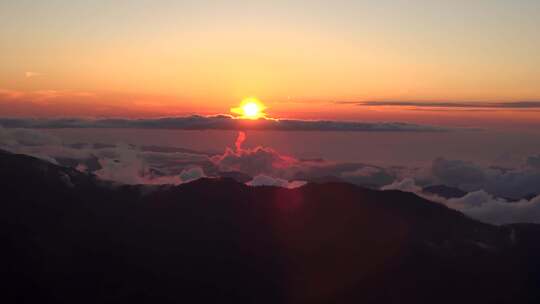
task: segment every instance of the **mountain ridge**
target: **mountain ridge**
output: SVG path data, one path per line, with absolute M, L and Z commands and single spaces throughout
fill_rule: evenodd
M 230 179 L 202 179 L 176 186 L 130 186 L 101 181 L 94 176 L 27 156 L 0 151 L 0 183 L 4 185 L 0 216 L 0 239 L 5 249 L 0 255 L 7 270 L 2 275 L 7 287 L 1 298 L 28 304 L 37 300 L 54 303 L 156 303 L 200 302 L 271 303 L 430 303 L 436 300 L 440 303 L 464 302 L 533 303 L 540 298 L 536 287 L 539 282 L 540 225 L 515 225 L 495 226 L 475 221 L 456 211 L 405 192 L 372 190 L 345 183 L 308 184 L 295 190 L 267 186 L 251 187 Z

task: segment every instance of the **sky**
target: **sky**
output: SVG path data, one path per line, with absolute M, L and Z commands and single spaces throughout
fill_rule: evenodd
M 516 0 L 430 1 L 426 0 L 364 1 L 221 1 L 217 0 L 177 1 L 82 1 L 78 0 L 4 1 L 0 2 L 0 108 L 5 116 L 45 117 L 52 116 L 120 116 L 131 117 L 226 113 L 244 97 L 255 96 L 262 100 L 275 117 L 417 121 L 431 123 L 465 124 L 472 119 L 512 125 L 518 121 L 529 126 L 539 115 L 530 109 L 490 109 L 479 113 L 464 109 L 453 109 L 441 116 L 416 107 L 362 106 L 347 104 L 362 101 L 466 102 L 508 102 L 540 100 L 540 38 L 540 2 L 533 0 Z
M 289 187 L 289 182 L 331 177 L 360 185 L 409 191 L 425 197 L 422 186 L 444 184 L 469 193 L 460 201 L 450 201 L 429 197 L 476 218 L 494 223 L 540 221 L 540 34 L 540 0 L 423 0 L 331 1 L 309 0 L 238 1 L 204 0 L 166 1 L 0 0 L 0 149 L 34 156 L 121 183 L 178 184 L 196 177 L 219 176 L 219 172 L 238 172 L 253 178 L 250 184 L 267 183 Z M 248 118 L 242 100 L 260 101 L 258 113 Z

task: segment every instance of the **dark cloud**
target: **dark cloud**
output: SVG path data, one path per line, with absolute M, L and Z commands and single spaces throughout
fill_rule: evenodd
M 527 159 L 527 165 L 531 167 L 532 168 L 540 170 L 540 153 L 539 155 L 529 156 Z
M 459 160 L 447 160 L 443 158 L 439 158 L 433 161 L 431 167 L 427 171 L 427 176 L 424 183 L 429 182 L 435 184 L 442 184 L 455 187 L 469 192 L 473 191 L 484 190 L 496 196 L 514 200 L 536 194 L 540 194 L 540 168 L 534 168 L 536 157 L 528 157 L 527 163 L 523 164 L 522 167 L 513 169 L 493 167 L 485 167 L 472 162 Z
M 11 118 L 0 118 L 0 126 L 7 128 L 126 128 L 149 129 L 207 130 L 267 130 L 290 131 L 343 131 L 376 132 L 440 132 L 450 130 L 442 127 L 395 122 L 368 123 L 364 122 L 308 120 L 267 119 L 251 120 L 236 119 L 228 115 L 204 116 L 195 115 L 185 117 L 169 117 L 153 119 L 101 119 L 91 120 L 75 118 L 71 119 L 33 119 Z
M 486 176 L 485 170 L 479 166 L 471 162 L 456 160 L 447 160 L 443 158 L 437 158 L 432 162 L 431 172 L 435 178 L 439 180 L 443 184 L 450 186 L 458 186 L 467 189 L 473 189 L 484 183 Z
M 507 102 L 427 102 L 405 101 L 361 101 L 359 102 L 336 102 L 339 104 L 352 104 L 362 106 L 383 106 L 406 107 L 422 107 L 455 108 L 461 108 L 470 109 L 474 108 L 495 109 L 540 109 L 540 101 L 529 101 Z

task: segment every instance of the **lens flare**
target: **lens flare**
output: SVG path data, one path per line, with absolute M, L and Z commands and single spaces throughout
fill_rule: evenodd
M 263 118 L 267 115 L 263 112 L 266 108 L 263 103 L 256 98 L 251 97 L 243 100 L 239 107 L 233 108 L 231 110 L 232 113 L 240 115 L 240 118 L 249 119 L 256 119 Z

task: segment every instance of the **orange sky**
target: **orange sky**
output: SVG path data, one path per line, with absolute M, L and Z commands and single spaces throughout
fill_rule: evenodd
M 269 107 L 269 112 L 277 117 L 343 119 L 442 121 L 447 122 L 462 119 L 461 123 L 486 120 L 527 123 L 535 120 L 536 111 L 429 111 L 336 105 L 335 101 L 394 100 L 433 101 L 507 101 L 540 100 L 540 41 L 537 30 L 540 26 L 540 3 L 532 0 L 504 1 L 454 1 L 450 3 L 423 0 L 371 1 L 276 1 L 265 3 L 261 1 L 163 1 L 96 2 L 58 0 L 50 3 L 27 1 L 8 1 L 0 3 L 0 39 L 9 43 L 3 44 L 0 59 L 0 109 L 2 116 L 125 116 L 129 117 L 225 113 L 245 97 L 257 96 Z
M 88 118 L 121 117 L 135 118 L 172 116 L 230 114 L 230 108 L 239 105 L 240 101 L 231 100 L 228 104 L 197 102 L 170 97 L 160 96 L 105 94 L 101 95 L 96 93 L 63 91 L 38 91 L 30 93 L 17 91 L 0 90 L 0 111 L 3 117 L 34 117 L 38 118 L 57 117 L 84 117 Z M 266 114 L 273 118 L 308 119 L 382 121 L 398 121 L 425 124 L 476 127 L 484 127 L 489 126 L 496 127 L 525 129 L 530 128 L 538 128 L 540 121 L 540 108 L 523 109 L 479 108 L 469 108 L 459 109 L 440 107 L 428 107 L 406 106 L 402 107 L 386 106 L 365 106 L 354 104 L 342 104 L 331 101 L 317 101 L 312 100 L 303 102 L 264 102 L 267 107 Z

